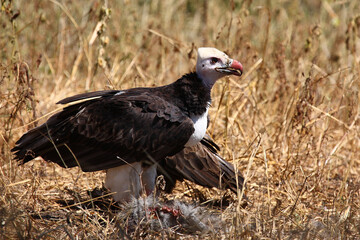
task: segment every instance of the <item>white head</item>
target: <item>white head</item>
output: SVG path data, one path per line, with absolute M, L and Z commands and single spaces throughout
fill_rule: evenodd
M 215 48 L 206 47 L 198 48 L 198 56 L 196 68 L 196 71 L 198 75 L 202 80 L 205 85 L 211 89 L 217 80 L 223 77 L 228 75 L 232 75 L 241 76 L 243 69 L 242 64 L 239 62 L 230 58 L 224 53 Z

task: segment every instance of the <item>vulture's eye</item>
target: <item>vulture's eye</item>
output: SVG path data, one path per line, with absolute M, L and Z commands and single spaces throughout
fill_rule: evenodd
M 219 60 L 220 59 L 214 57 L 210 59 L 210 64 L 214 65 L 214 64 L 218 62 Z

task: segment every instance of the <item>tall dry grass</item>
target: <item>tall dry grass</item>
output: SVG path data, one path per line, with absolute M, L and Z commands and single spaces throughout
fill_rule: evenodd
M 46 120 L 49 114 L 58 108 L 55 103 L 65 97 L 82 92 L 105 89 L 124 89 L 141 86 L 155 86 L 171 83 L 183 74 L 194 69 L 197 46 L 215 46 L 244 64 L 245 74 L 241 79 L 230 77 L 216 84 L 213 90 L 213 101 L 210 113 L 212 121 L 208 131 L 222 148 L 221 155 L 238 166 L 246 177 L 247 185 L 246 193 L 251 203 L 243 209 L 232 195 L 229 207 L 223 210 L 222 218 L 228 227 L 215 234 L 209 234 L 207 238 L 252 239 L 360 239 L 360 181 L 359 101 L 360 47 L 360 3 L 356 1 L 196 1 L 70 1 L 15 1 L 3 0 L 1 11 L 0 119 L 2 127 L 0 133 L 0 239 L 17 239 L 136 238 L 194 238 L 194 235 L 181 235 L 170 230 L 160 232 L 142 231 L 132 235 L 124 230 L 113 208 L 95 206 L 87 192 L 102 185 L 104 172 L 83 173 L 77 169 L 66 170 L 38 159 L 21 167 L 12 161 L 10 150 L 18 138 L 29 129 Z M 188 183 L 178 185 L 173 198 L 189 197 L 198 202 L 214 199 L 224 199 L 223 192 L 194 187 Z

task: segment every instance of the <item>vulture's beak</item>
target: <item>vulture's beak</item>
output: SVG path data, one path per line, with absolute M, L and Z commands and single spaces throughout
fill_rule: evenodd
M 218 72 L 226 74 L 231 75 L 241 76 L 243 71 L 243 67 L 241 63 L 235 60 L 232 60 L 232 59 L 228 62 L 227 66 L 223 67 L 219 67 L 215 69 Z

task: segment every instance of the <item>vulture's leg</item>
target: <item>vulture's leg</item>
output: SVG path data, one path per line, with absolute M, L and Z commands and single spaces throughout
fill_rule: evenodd
M 113 168 L 107 170 L 106 174 L 105 185 L 106 188 L 113 192 L 116 192 L 113 197 L 115 201 L 130 201 L 132 196 L 138 198 L 141 192 L 140 175 L 142 171 L 141 162 L 135 162 L 137 163 L 128 164 Z

